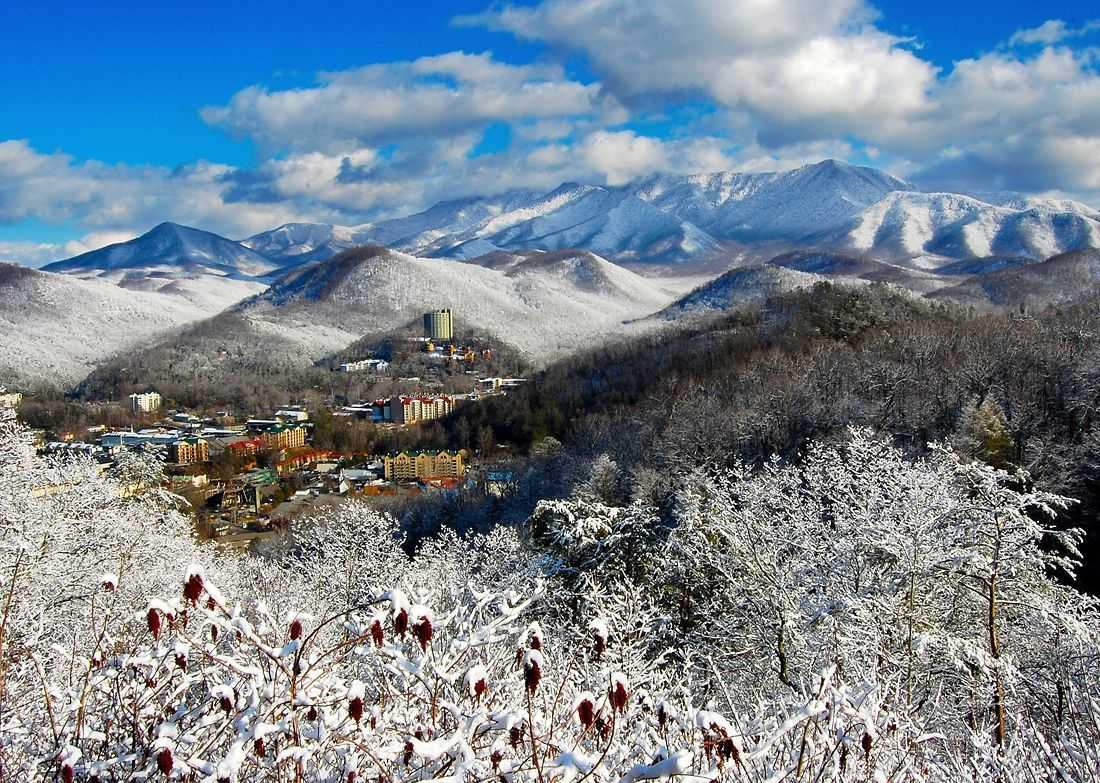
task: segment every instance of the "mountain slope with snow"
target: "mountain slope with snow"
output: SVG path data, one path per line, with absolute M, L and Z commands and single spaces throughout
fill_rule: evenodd
M 327 337 L 317 340 L 318 348 L 334 350 L 368 332 L 389 330 L 419 318 L 425 311 L 440 307 L 452 307 L 457 323 L 497 336 L 539 361 L 559 356 L 606 336 L 634 329 L 625 323 L 657 311 L 675 299 L 676 292 L 662 287 L 660 281 L 642 277 L 586 251 L 530 255 L 502 269 L 446 260 L 420 258 L 379 247 L 366 247 L 347 252 L 324 262 L 316 262 L 292 271 L 260 295 L 245 301 L 233 309 L 263 329 L 316 334 L 327 329 Z
M 188 323 L 207 317 L 217 311 L 199 309 L 186 298 L 163 293 L 124 289 L 110 282 L 32 270 L 19 266 L 0 264 L 0 386 L 41 382 L 66 384 L 79 380 L 96 364 L 112 354 L 132 349 Z
M 129 241 L 115 244 L 45 266 L 42 271 L 63 273 L 84 279 L 114 284 L 126 290 L 158 293 L 177 298 L 201 311 L 200 318 L 210 315 L 266 288 L 268 276 L 278 268 L 279 264 L 238 243 L 212 233 L 171 223 L 162 223 L 143 235 Z
M 895 192 L 888 195 L 862 213 L 851 228 L 827 239 L 825 243 L 843 246 L 877 258 L 914 259 L 914 265 L 929 268 L 944 266 L 954 260 L 1000 256 L 1041 259 L 1072 250 L 1100 246 L 1100 214 L 1074 202 L 1029 199 L 998 206 L 970 196 L 946 193 Z
M 854 166 L 834 160 L 825 161 L 786 172 L 756 173 L 723 172 L 688 176 L 658 175 L 629 186 L 630 192 L 661 210 L 677 216 L 718 238 L 745 242 L 762 241 L 796 242 L 828 228 L 842 225 L 893 191 L 915 190 L 914 186 L 875 169 Z
M 114 244 L 45 266 L 44 271 L 75 273 L 113 271 L 121 269 L 142 270 L 155 267 L 177 269 L 209 270 L 232 276 L 259 277 L 271 272 L 279 266 L 268 258 L 241 244 L 212 233 L 165 221 L 144 234 L 129 241 Z

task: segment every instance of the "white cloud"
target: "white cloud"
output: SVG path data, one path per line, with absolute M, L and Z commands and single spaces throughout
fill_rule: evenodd
M 227 200 L 227 178 L 236 173 L 232 167 L 200 161 L 173 169 L 150 166 L 111 165 L 96 161 L 76 162 L 65 153 L 41 153 L 25 140 L 0 141 L 0 223 L 14 223 L 32 218 L 48 222 L 73 222 L 92 231 L 92 240 L 102 232 L 145 230 L 166 219 L 199 226 L 232 236 L 244 236 L 301 215 L 301 208 L 291 203 L 274 201 L 260 202 Z
M 33 267 L 40 267 L 52 262 L 84 253 L 112 244 L 132 239 L 137 233 L 130 231 L 101 231 L 88 234 L 80 238 L 61 243 L 22 241 L 0 241 L 0 263 L 13 263 Z
M 58 258 L 69 257 L 96 250 L 109 245 L 125 242 L 137 236 L 138 232 L 131 230 L 105 230 L 89 233 L 78 239 L 66 242 L 61 248 L 63 254 Z
M 616 132 L 599 131 L 587 137 L 579 146 L 579 154 L 590 168 L 602 174 L 608 184 L 614 186 L 622 185 L 642 175 L 668 169 L 668 159 L 663 144 L 657 139 L 639 136 L 630 131 Z
M 34 267 L 41 266 L 64 257 L 62 246 L 57 244 L 27 241 L 0 241 L 0 263 L 11 263 Z
M 1065 177 L 1061 188 L 1094 198 L 1100 161 L 1082 153 L 1100 139 L 1100 79 L 1096 51 L 1065 44 L 1100 30 L 1097 20 L 1074 28 L 1056 19 L 1013 35 L 1008 47 L 959 62 L 945 72 L 921 57 L 919 48 L 886 32 L 871 7 L 859 0 L 685 0 L 676 4 L 653 0 L 544 0 L 532 6 L 503 5 L 459 22 L 482 25 L 544 43 L 567 56 L 583 54 L 607 91 L 634 109 L 703 100 L 724 111 L 725 131 L 745 149 L 761 148 L 767 157 L 789 157 L 785 151 L 807 143 L 837 144 L 851 140 L 876 150 L 885 160 L 908 161 L 912 171 L 941 174 L 965 160 L 971 187 L 1053 188 L 1055 178 Z M 624 153 L 636 157 L 642 154 L 634 145 L 624 147 Z M 954 157 L 942 155 L 950 147 L 959 151 Z M 624 176 L 631 163 L 611 175 Z
M 411 137 L 441 138 L 477 129 L 495 121 L 514 121 L 607 115 L 614 116 L 620 109 L 600 93 L 599 87 L 566 79 L 558 65 L 511 65 L 495 61 L 490 54 L 451 53 L 405 62 L 375 64 L 352 70 L 320 74 L 317 87 L 277 91 L 254 85 L 237 92 L 225 106 L 208 106 L 201 111 L 204 121 L 238 135 L 250 137 L 273 149 L 341 151 L 350 148 L 406 141 Z
M 676 4 L 633 0 L 547 0 L 534 7 L 507 6 L 459 21 L 465 24 L 481 24 L 586 55 L 609 91 L 628 104 L 641 105 L 674 97 L 703 96 L 728 108 L 752 113 L 763 136 L 774 135 L 778 146 L 795 141 L 835 137 L 865 129 L 870 115 L 877 122 L 893 122 L 925 107 L 928 91 L 935 82 L 935 68 L 906 49 L 902 40 L 873 28 L 873 11 L 860 0 L 685 0 Z
M 1008 44 L 1012 46 L 1042 45 L 1047 46 L 1059 43 L 1068 39 L 1083 36 L 1100 29 L 1100 20 L 1092 20 L 1076 28 L 1070 27 L 1065 21 L 1058 19 L 1051 19 L 1034 28 L 1019 30 L 1010 37 Z

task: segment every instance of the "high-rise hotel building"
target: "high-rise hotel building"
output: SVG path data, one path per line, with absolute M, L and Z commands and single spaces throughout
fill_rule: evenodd
M 433 341 L 448 342 L 453 341 L 453 324 L 452 311 L 448 308 L 428 312 L 423 315 L 425 335 Z

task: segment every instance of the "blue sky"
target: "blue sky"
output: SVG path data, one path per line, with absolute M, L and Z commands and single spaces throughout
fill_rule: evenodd
M 166 218 L 241 237 L 288 220 L 355 222 L 420 208 L 435 200 L 508 187 L 548 187 L 565 178 L 615 185 L 658 170 L 777 169 L 832 156 L 883 167 L 927 186 L 975 190 L 1010 189 L 1100 201 L 1100 29 L 1091 3 L 969 3 L 836 0 L 691 0 L 678 4 L 631 0 L 533 0 L 436 2 L 333 2 L 312 7 L 276 2 L 149 4 L 36 3 L 0 9 L 0 78 L 5 87 L 0 126 L 0 257 L 34 264 L 141 232 Z

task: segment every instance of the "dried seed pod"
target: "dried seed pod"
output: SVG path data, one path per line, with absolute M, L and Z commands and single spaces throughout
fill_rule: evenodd
M 148 627 L 154 639 L 158 641 L 161 627 L 161 622 L 160 613 L 154 608 L 150 607 L 147 612 L 146 617 Z
M 164 747 L 157 752 L 156 759 L 158 770 L 166 777 L 170 776 L 173 766 L 173 755 L 170 748 Z
M 593 702 L 590 698 L 584 698 L 577 704 L 577 716 L 580 723 L 587 729 L 591 727 L 595 721 L 595 710 Z
M 197 571 L 190 573 L 185 583 L 184 590 L 184 598 L 193 605 L 196 605 L 203 592 L 204 586 L 202 574 Z
M 609 690 L 609 701 L 614 709 L 621 712 L 625 711 L 626 706 L 628 699 L 628 693 L 625 679 L 618 675 L 613 678 L 612 686 Z
M 301 621 L 297 617 L 290 623 L 289 630 L 289 636 L 291 640 L 298 640 L 302 637 L 303 631 L 303 626 Z
M 537 690 L 542 674 L 542 656 L 535 650 L 530 650 L 524 657 L 523 665 L 525 686 L 528 692 L 533 694 Z
M 381 622 L 377 619 L 375 619 L 372 624 L 370 630 L 371 637 L 376 647 L 381 647 L 384 640 L 384 631 Z
M 426 651 L 426 647 L 431 640 L 433 635 L 433 629 L 430 617 L 425 615 L 420 617 L 418 622 L 412 626 L 412 631 L 414 636 L 420 644 L 422 651 Z

